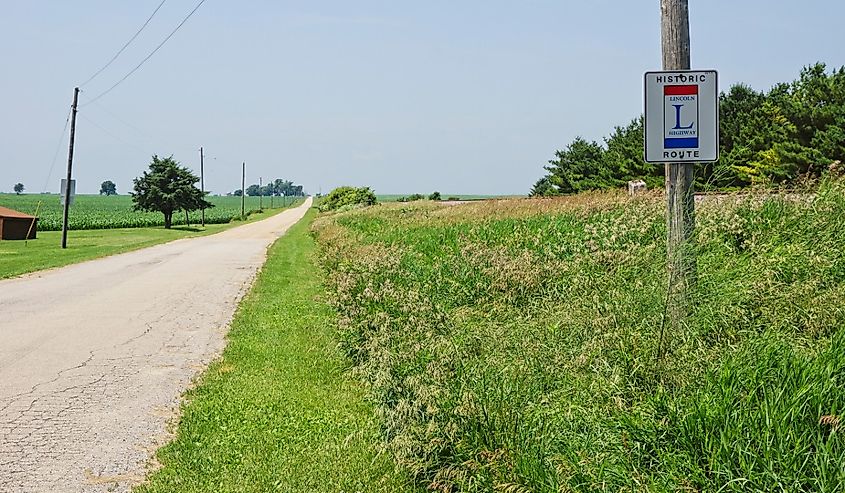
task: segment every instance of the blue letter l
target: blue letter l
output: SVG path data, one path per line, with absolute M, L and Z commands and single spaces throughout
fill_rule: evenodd
M 675 129 L 689 129 L 693 127 L 694 123 L 694 122 L 689 124 L 688 126 L 684 127 L 681 126 L 680 117 L 681 119 L 681 108 L 685 105 L 681 104 L 677 104 L 679 105 L 671 105 L 675 108 L 676 112 L 676 123 L 675 127 L 672 128 Z

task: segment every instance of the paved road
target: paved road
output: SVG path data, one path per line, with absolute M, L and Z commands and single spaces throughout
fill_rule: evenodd
M 223 348 L 226 329 L 238 302 L 263 263 L 267 247 L 305 214 L 311 203 L 310 198 L 304 205 L 261 221 L 205 237 L 181 240 L 147 249 L 0 282 L 0 492 L 79 492 L 126 491 L 143 477 L 152 452 L 169 439 L 165 426 L 178 408 L 179 398 L 190 382 Z

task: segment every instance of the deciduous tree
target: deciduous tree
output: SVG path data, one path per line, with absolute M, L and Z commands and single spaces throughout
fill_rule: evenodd
M 173 213 L 180 210 L 188 212 L 202 208 L 210 208 L 215 206 L 205 199 L 205 193 L 198 189 L 195 185 L 200 179 L 190 171 L 181 165 L 171 157 L 163 158 L 154 155 L 148 171 L 144 172 L 142 176 L 134 179 L 134 192 L 130 192 L 134 203 L 133 210 L 156 211 L 163 213 L 166 230 L 171 227 Z
M 110 180 L 105 180 L 107 181 L 102 182 L 101 187 L 99 194 L 108 196 L 113 195 L 117 195 L 116 185 Z

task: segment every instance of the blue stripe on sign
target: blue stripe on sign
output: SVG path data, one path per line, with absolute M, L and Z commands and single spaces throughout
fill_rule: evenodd
M 699 146 L 697 137 L 692 138 L 668 138 L 664 139 L 664 147 L 672 149 L 681 148 L 698 148 Z

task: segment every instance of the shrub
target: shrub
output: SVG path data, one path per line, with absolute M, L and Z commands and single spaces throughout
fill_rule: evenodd
M 426 198 L 421 194 L 412 194 L 408 196 L 403 196 L 399 198 L 395 201 L 405 203 L 416 201 L 423 200 Z M 433 200 L 435 199 L 431 199 L 429 200 Z
M 439 191 L 434 191 L 433 193 L 429 195 L 428 199 L 432 201 L 440 201 L 441 199 L 441 195 Z
M 352 206 L 356 205 L 365 206 L 375 205 L 377 202 L 376 196 L 370 188 L 366 187 L 354 188 L 356 187 L 343 186 L 333 190 L 324 198 L 319 207 L 320 211 L 333 211 L 345 206 Z

